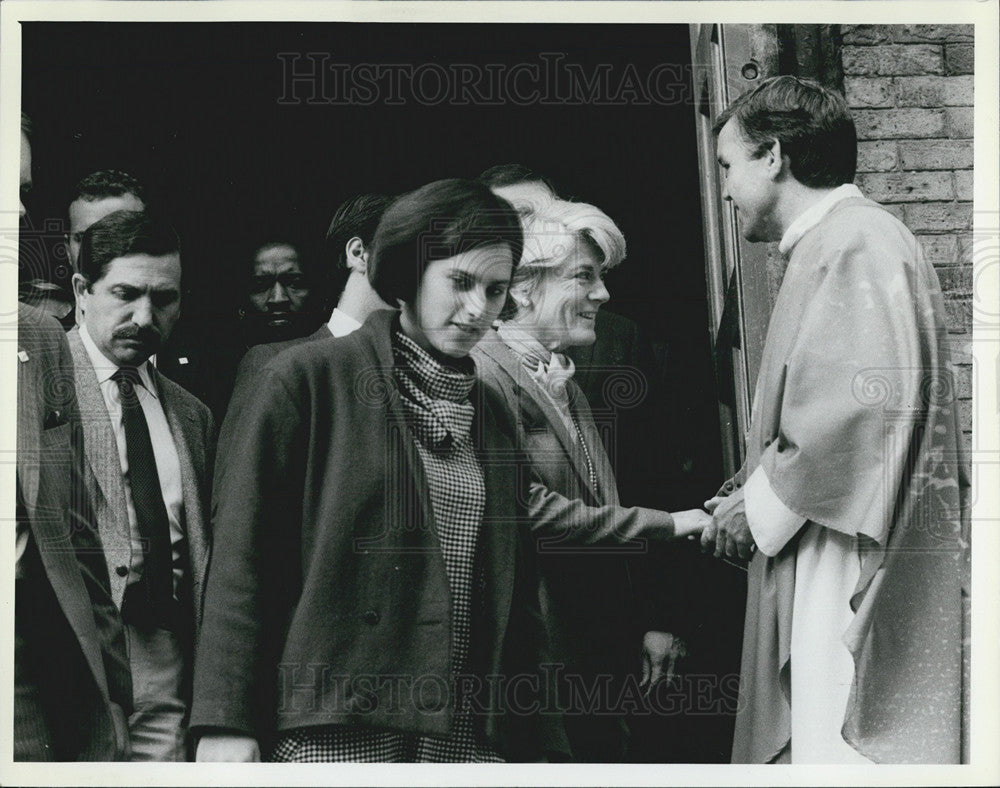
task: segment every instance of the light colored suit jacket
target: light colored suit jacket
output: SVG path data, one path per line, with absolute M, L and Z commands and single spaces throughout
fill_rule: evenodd
M 127 578 L 119 575 L 116 569 L 130 564 L 132 550 L 124 483 L 114 431 L 93 366 L 77 330 L 69 331 L 68 339 L 74 362 L 77 393 L 84 433 L 86 464 L 85 482 L 94 507 L 109 571 L 112 597 L 121 608 Z M 187 391 L 152 368 L 151 372 L 174 440 L 180 464 L 184 511 L 184 519 L 196 633 L 200 627 L 204 585 L 211 545 L 209 522 L 209 501 L 215 444 L 213 420 L 209 408 Z
M 20 622 L 43 647 L 45 664 L 34 668 L 49 677 L 46 682 L 72 693 L 58 707 L 48 710 L 48 719 L 33 721 L 52 730 L 57 760 L 117 760 L 127 755 L 128 737 L 125 718 L 132 708 L 131 685 L 120 620 L 108 594 L 107 577 L 88 500 L 80 494 L 79 422 L 72 380 L 72 364 L 62 328 L 55 320 L 29 305 L 19 304 L 18 339 L 17 485 L 23 507 L 18 526 L 26 524 L 40 559 L 41 578 L 27 569 L 30 579 L 17 589 L 28 593 L 47 580 L 76 642 L 75 647 L 56 618 Z M 78 707 L 92 700 L 92 707 L 86 712 Z M 93 693 L 81 684 L 93 681 Z M 29 553 L 22 560 L 29 564 Z
M 590 454 L 597 486 L 591 484 L 586 455 L 550 400 L 496 333 L 491 330 L 472 352 L 479 378 L 490 392 L 502 401 L 515 424 L 517 445 L 529 466 L 528 515 L 538 554 L 541 579 L 539 597 L 554 657 L 566 669 L 568 681 L 581 680 L 587 688 L 609 675 L 619 682 L 636 669 L 643 624 L 633 593 L 629 557 L 645 554 L 646 546 L 641 533 L 672 522 L 669 513 L 646 508 L 621 506 L 612 469 L 584 395 L 572 380 L 567 381 L 570 408 Z M 574 709 L 567 717 L 567 731 L 576 759 L 616 760 L 622 757 L 625 734 L 619 720 L 621 711 L 610 697 L 596 711 L 576 693 L 566 700 Z
M 526 452 L 531 462 L 533 478 L 529 511 L 533 518 L 532 527 L 536 534 L 557 539 L 566 545 L 605 542 L 623 542 L 636 538 L 646 530 L 670 521 L 670 514 L 653 509 L 621 506 L 614 474 L 598 433 L 585 396 L 572 380 L 568 381 L 570 407 L 589 450 L 597 482 L 596 488 L 590 484 L 585 452 L 565 426 L 555 407 L 534 382 L 516 357 L 493 330 L 471 352 L 481 381 L 503 401 L 516 422 L 519 448 Z

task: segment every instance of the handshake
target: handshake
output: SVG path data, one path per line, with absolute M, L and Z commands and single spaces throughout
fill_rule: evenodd
M 703 552 L 714 550 L 714 557 L 721 557 L 749 559 L 755 550 L 756 546 L 746 515 L 744 492 L 742 488 L 736 489 L 732 483 L 728 482 L 715 496 L 704 503 L 705 511 L 696 509 L 675 513 L 675 537 L 699 538 Z

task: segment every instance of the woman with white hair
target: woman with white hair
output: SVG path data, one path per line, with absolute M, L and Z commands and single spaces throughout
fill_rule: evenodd
M 524 255 L 512 281 L 508 305 L 498 329 L 487 334 L 473 351 L 478 375 L 488 390 L 504 403 L 517 426 L 517 443 L 530 466 L 525 496 L 540 562 L 542 606 L 554 653 L 563 670 L 560 700 L 566 710 L 565 725 L 576 760 L 621 761 L 626 739 L 623 708 L 636 703 L 623 695 L 629 688 L 626 678 L 638 663 L 639 625 L 635 617 L 626 557 L 644 552 L 644 539 L 668 540 L 698 534 L 712 519 L 701 509 L 675 513 L 620 505 L 613 472 L 586 399 L 573 380 L 574 364 L 561 351 L 595 342 L 595 316 L 610 297 L 602 277 L 625 258 L 626 241 L 611 218 L 591 204 L 553 200 L 524 217 Z

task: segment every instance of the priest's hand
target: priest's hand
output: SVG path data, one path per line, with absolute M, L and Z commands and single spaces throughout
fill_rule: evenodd
M 737 483 L 735 477 L 726 481 L 710 500 L 705 501 L 704 508 L 710 513 L 714 513 L 719 504 L 738 491 L 743 484 Z M 712 538 L 714 539 L 714 529 Z
M 749 559 L 756 547 L 746 516 L 744 494 L 741 488 L 725 498 L 714 498 L 706 503 L 706 508 L 713 512 L 713 524 L 702 533 L 701 541 L 702 549 L 707 551 L 714 540 L 714 556 L 718 558 L 724 555 L 731 558 Z
M 737 475 L 727 480 L 718 490 L 712 500 L 722 499 L 731 495 L 743 486 L 742 476 L 743 472 L 742 469 Z

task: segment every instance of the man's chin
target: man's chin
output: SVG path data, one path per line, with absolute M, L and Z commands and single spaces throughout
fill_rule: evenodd
M 247 322 L 248 339 L 251 344 L 268 343 L 301 337 L 308 329 L 310 325 L 303 314 L 290 313 L 286 315 L 276 316 L 270 315 L 255 317 Z
M 120 366 L 133 366 L 138 367 L 146 361 L 158 351 L 158 348 L 151 348 L 145 347 L 131 347 L 117 348 L 113 360 Z

